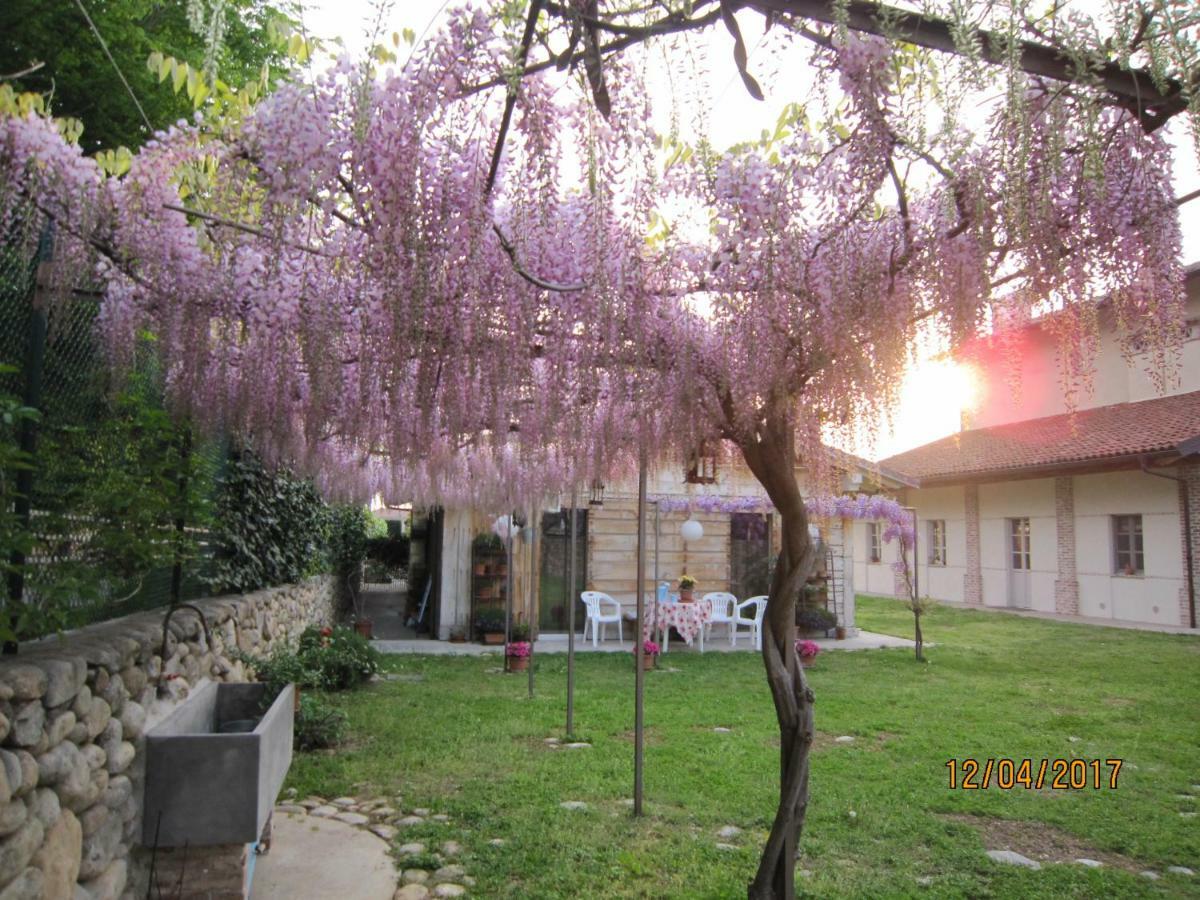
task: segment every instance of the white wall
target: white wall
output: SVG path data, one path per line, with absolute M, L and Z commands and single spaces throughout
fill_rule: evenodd
M 979 394 L 976 407 L 968 417 L 968 428 L 979 428 L 1063 413 L 1067 408 L 1062 392 L 1056 340 L 1039 328 L 1029 328 L 1012 337 L 1012 345 L 1001 349 L 989 349 L 971 363 L 975 370 Z M 1122 355 L 1110 312 L 1101 314 L 1101 337 L 1094 364 L 1091 393 L 1077 397 L 1077 409 L 1086 409 L 1200 390 L 1200 336 L 1184 342 L 1180 362 L 1164 392 L 1156 387 L 1148 369 L 1151 361 L 1148 356 L 1135 357 L 1129 364 Z M 1200 319 L 1200 278 L 1192 278 L 1186 315 L 1190 321 Z M 1015 388 L 1011 377 L 1015 371 L 1021 376 Z
M 864 594 L 890 596 L 895 594 L 895 572 L 891 565 L 899 559 L 897 542 L 883 542 L 881 549 L 881 560 L 877 563 L 873 563 L 868 560 L 870 541 L 868 531 L 871 523 L 863 521 L 847 522 L 847 529 L 852 535 L 854 559 L 853 575 L 855 588 Z
M 1078 476 L 1074 479 L 1076 523 L 1076 560 L 1080 593 L 1080 615 L 1174 625 L 1187 624 L 1180 621 L 1179 594 L 1184 585 L 1178 490 L 1171 481 L 1136 471 Z M 1143 575 L 1127 576 L 1115 573 L 1111 516 L 1140 513 L 1142 517 L 1145 569 Z
M 980 549 L 984 605 L 1009 607 L 1010 537 L 1008 519 L 1026 517 L 1030 518 L 1030 589 L 1031 609 L 1053 613 L 1055 609 L 1054 585 L 1057 575 L 1057 534 L 1054 485 L 1054 479 L 1037 479 L 979 486 L 980 524 Z
M 917 509 L 918 521 L 918 588 L 921 595 L 956 602 L 964 601 L 964 577 L 966 570 L 966 540 L 964 491 L 961 485 L 908 491 L 908 502 Z M 946 524 L 946 565 L 929 565 L 930 544 L 928 524 L 930 520 L 943 520 Z
M 1074 476 L 1075 550 L 1080 616 L 1182 626 L 1179 597 L 1185 588 L 1177 485 L 1135 470 Z M 979 486 L 982 578 L 984 605 L 1002 607 L 1009 606 L 1009 518 L 1029 517 L 1031 527 L 1031 609 L 1054 613 L 1058 558 L 1054 479 L 1036 479 Z M 920 593 L 944 601 L 963 602 L 966 548 L 963 487 L 940 487 L 908 491 L 907 502 L 918 509 Z M 896 558 L 896 548 L 885 543 L 883 563 L 867 564 L 867 523 L 856 522 L 851 525 L 854 584 L 863 593 L 891 595 L 894 591 L 891 561 Z M 1142 575 L 1128 576 L 1114 572 L 1112 515 L 1142 515 L 1145 569 Z M 947 566 L 928 565 L 928 520 L 940 518 L 947 522 Z

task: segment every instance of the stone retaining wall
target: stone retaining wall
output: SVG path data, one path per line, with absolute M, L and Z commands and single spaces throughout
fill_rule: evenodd
M 145 896 L 151 854 L 140 846 L 143 734 L 204 681 L 246 681 L 244 666 L 231 658 L 235 650 L 260 653 L 282 643 L 293 643 L 305 626 L 332 624 L 337 608 L 334 580 L 319 576 L 301 583 L 251 593 L 196 601 L 210 627 L 213 645 L 209 647 L 195 612 L 183 609 L 171 617 L 166 652 L 162 654 L 163 610 L 137 614 L 22 646 L 20 656 L 0 658 L 0 900 L 112 900 Z

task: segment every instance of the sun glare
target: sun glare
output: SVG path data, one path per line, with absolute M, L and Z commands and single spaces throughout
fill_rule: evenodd
M 960 430 L 963 413 L 972 409 L 979 400 L 979 387 L 976 375 L 971 367 L 946 359 L 924 359 L 911 368 L 904 379 L 891 433 L 881 436 L 868 456 L 879 459 L 941 438 Z

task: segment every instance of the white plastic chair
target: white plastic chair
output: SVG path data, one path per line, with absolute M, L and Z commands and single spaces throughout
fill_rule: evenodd
M 765 595 L 750 598 L 735 606 L 734 616 L 730 624 L 731 630 L 731 646 L 736 647 L 739 626 L 749 626 L 756 650 L 761 650 L 762 644 L 762 623 L 768 599 Z M 751 608 L 753 607 L 753 617 L 745 617 L 742 612 Z
M 599 642 L 602 638 L 601 631 L 607 624 L 616 623 L 618 627 L 618 640 L 623 642 L 622 617 L 622 609 L 619 603 L 612 597 L 602 592 L 594 591 L 586 591 L 581 593 L 581 600 L 585 605 L 587 612 L 582 638 L 586 641 L 588 626 L 592 625 L 592 639 L 594 647 L 598 647 Z M 602 608 L 603 604 L 610 604 L 615 611 L 610 614 L 605 614 Z
M 732 640 L 734 612 L 738 599 L 730 592 L 709 592 L 702 596 L 702 602 L 709 603 L 711 610 L 711 618 L 705 626 L 705 631 L 709 632 L 714 624 L 725 624 Z

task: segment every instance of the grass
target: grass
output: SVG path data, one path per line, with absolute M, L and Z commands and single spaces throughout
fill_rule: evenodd
M 1200 879 L 1166 873 L 1170 864 L 1200 869 L 1200 819 L 1178 815 L 1200 809 L 1200 643 L 1193 637 L 1098 628 L 939 607 L 924 620 L 929 664 L 920 665 L 904 650 L 824 653 L 809 676 L 817 697 L 818 738 L 797 889 L 810 896 L 1079 897 L 1200 895 Z M 625 802 L 632 787 L 633 670 L 626 654 L 582 654 L 577 662 L 576 729 L 592 750 L 548 750 L 544 737 L 563 736 L 566 656 L 539 658 L 536 698 L 527 699 L 525 677 L 491 673 L 500 657 L 391 657 L 388 668 L 424 679 L 385 682 L 337 699 L 349 715 L 354 739 L 338 753 L 297 756 L 289 780 L 301 793 L 403 796 L 404 807 L 424 806 L 451 814 L 454 823 L 405 829 L 402 840 L 459 840 L 466 848 L 463 861 L 486 897 L 743 897 L 773 814 L 777 789 L 777 729 L 757 655 L 670 653 L 647 679 L 645 788 L 649 815 L 634 821 Z M 1117 790 L 948 790 L 948 758 L 1124 758 Z M 1036 849 L 1051 838 L 1111 862 L 1100 870 L 1061 863 L 1034 871 L 991 863 L 982 852 L 1016 830 Z M 912 616 L 892 600 L 861 598 L 858 623 L 869 630 L 906 636 Z M 716 849 L 716 830 L 731 823 L 743 829 L 732 851 Z M 998 826 L 1014 822 L 986 839 L 973 822 Z M 585 811 L 562 810 L 564 799 L 589 803 Z M 1163 874 L 1156 883 L 1137 875 L 1143 867 Z

